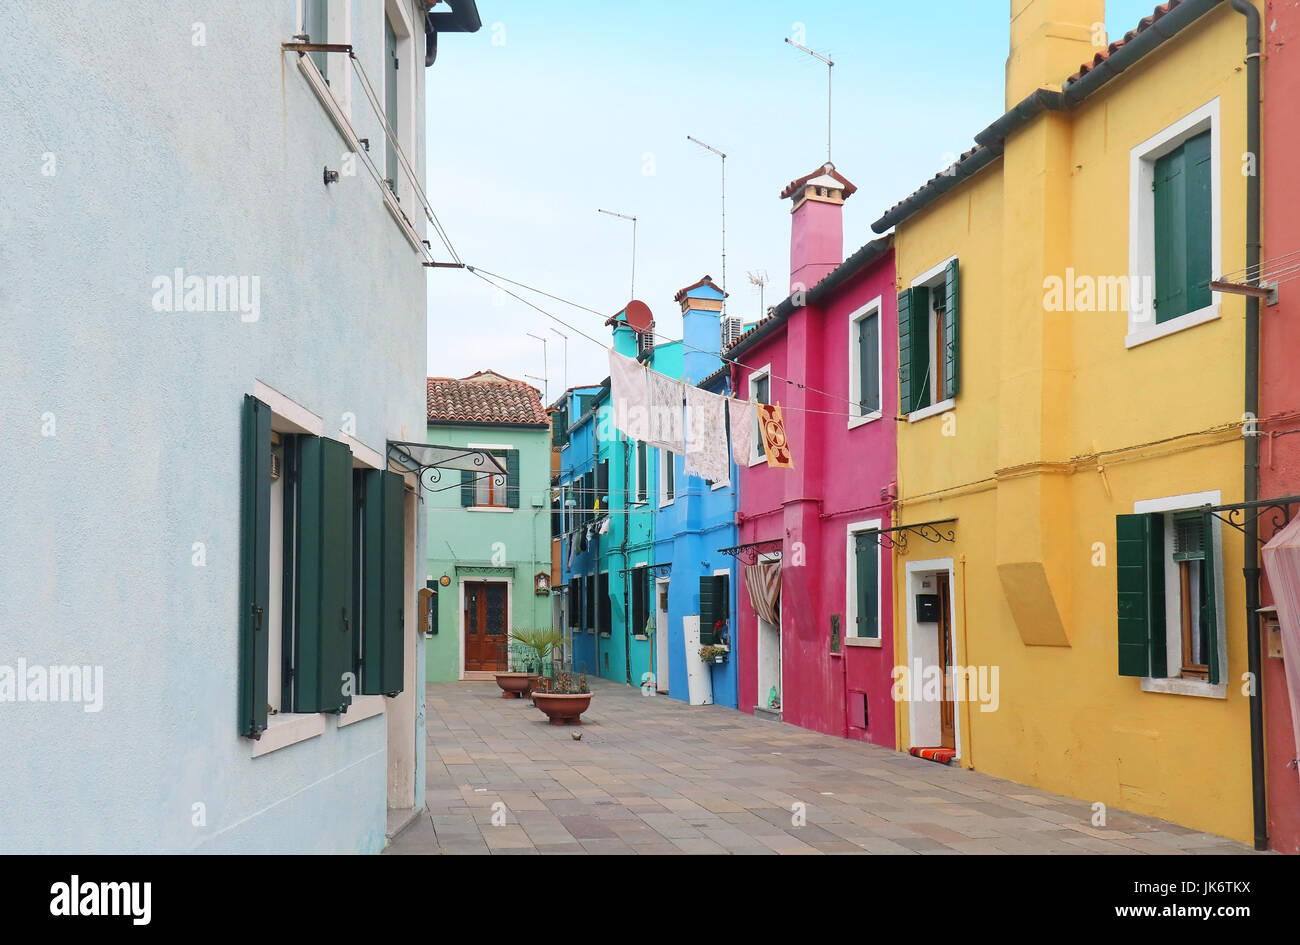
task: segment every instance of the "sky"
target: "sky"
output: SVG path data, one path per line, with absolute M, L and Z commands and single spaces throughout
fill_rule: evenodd
M 858 189 L 843 208 L 845 256 L 875 237 L 869 224 L 973 145 L 973 135 L 1003 113 L 1009 0 L 839 0 L 661 0 L 655 4 L 622 0 L 477 0 L 483 27 L 477 34 L 444 34 L 427 81 L 427 193 L 463 262 L 612 316 L 634 296 L 651 307 L 660 339 L 680 338 L 681 316 L 673 294 L 707 274 L 722 283 L 722 159 L 687 140 L 689 134 L 726 153 L 726 280 L 728 313 L 755 320 L 763 309 L 748 273 L 766 274 L 765 306 L 779 303 L 789 289 L 789 203 L 778 198 L 786 183 L 820 167 L 827 157 L 827 67 L 783 42 L 787 36 L 834 60 L 831 160 Z M 503 284 L 567 324 L 559 324 L 462 269 L 428 270 L 428 374 L 461 377 L 486 368 L 545 387 L 551 403 L 569 386 L 597 383 L 607 375 L 608 330 L 594 313 Z M 1116 39 L 1154 9 L 1155 0 L 1107 0 L 1106 27 Z M 634 286 L 631 222 L 597 213 L 602 208 L 637 217 Z M 432 235 L 436 259 L 448 254 Z

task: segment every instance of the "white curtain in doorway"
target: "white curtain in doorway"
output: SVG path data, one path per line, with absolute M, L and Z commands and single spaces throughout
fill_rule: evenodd
M 1263 549 L 1263 561 L 1278 612 L 1282 642 L 1284 671 L 1287 684 L 1296 757 L 1300 758 L 1300 517 L 1275 534 Z

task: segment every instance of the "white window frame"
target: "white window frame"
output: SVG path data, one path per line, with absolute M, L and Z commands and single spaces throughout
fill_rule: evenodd
M 865 305 L 848 315 L 848 341 L 849 395 L 850 403 L 847 427 L 852 429 L 880 419 L 882 415 L 884 399 L 883 394 L 883 300 L 881 296 L 877 296 Z M 877 320 L 877 363 L 880 368 L 877 378 L 877 398 L 880 408 L 866 412 L 861 412 L 862 390 L 861 366 L 858 351 L 861 323 L 874 315 Z
M 482 514 L 514 513 L 518 510 L 506 506 L 486 505 L 476 505 L 464 507 L 464 511 Z M 496 450 L 507 451 L 517 449 L 512 444 L 467 443 L 465 448 L 489 451 Z M 478 499 L 479 476 L 475 476 L 475 503 Z M 505 473 L 505 487 L 508 496 L 509 482 L 508 473 Z
M 848 646 L 882 647 L 884 634 L 883 617 L 883 569 L 880 564 L 881 547 L 876 547 L 878 575 L 877 600 L 877 627 L 880 635 L 876 638 L 857 637 L 851 630 L 856 631 L 858 614 L 857 599 L 857 583 L 855 538 L 864 532 L 882 529 L 882 520 L 878 518 L 850 523 L 846 527 L 846 588 L 845 623 L 842 641 Z
M 1172 529 L 1166 526 L 1162 556 L 1165 570 L 1165 615 L 1167 676 L 1163 678 L 1142 677 L 1140 681 L 1141 691 L 1226 699 L 1228 672 L 1226 610 L 1224 583 L 1221 528 L 1211 528 L 1215 573 L 1212 579 L 1216 602 L 1216 633 L 1221 681 L 1215 685 L 1205 680 L 1181 677 L 1182 663 L 1182 642 L 1177 569 L 1172 557 Z M 1221 490 L 1201 492 L 1136 501 L 1133 507 L 1134 514 L 1165 513 L 1168 526 L 1170 513 L 1196 510 L 1206 505 L 1218 505 L 1221 501 Z
M 1131 348 L 1220 318 L 1222 293 L 1211 291 L 1211 304 L 1157 325 L 1150 295 L 1139 288 L 1145 284 L 1154 285 L 1155 273 L 1154 194 L 1153 189 L 1155 162 L 1191 138 L 1207 130 L 1211 132 L 1211 277 L 1222 272 L 1222 198 L 1220 98 L 1216 97 L 1130 149 L 1128 330 L 1124 347 Z
M 658 507 L 663 508 L 674 504 L 678 480 L 675 467 L 675 455 L 670 451 L 658 447 L 656 451 L 658 456 Z M 673 467 L 673 497 L 666 497 L 666 488 L 667 468 L 671 463 Z
M 929 406 L 906 413 L 909 424 L 932 416 L 944 413 L 952 409 L 955 403 L 953 398 L 942 400 L 938 399 L 942 391 L 942 385 L 936 373 L 936 366 L 930 363 L 928 371 L 931 397 L 931 402 Z M 959 257 L 954 254 L 922 273 L 910 282 L 910 287 L 925 287 L 933 290 L 935 284 L 946 286 L 947 266 Z M 927 359 L 932 360 L 936 344 L 935 333 L 937 329 L 935 317 L 934 294 L 931 291 L 927 320 Z M 900 404 L 900 413 L 908 405 Z
M 399 112 L 398 147 L 412 165 L 418 171 L 414 132 L 416 114 L 413 84 L 417 68 L 423 68 L 423 63 L 417 63 L 413 51 L 415 47 L 413 26 L 408 9 L 409 4 L 396 0 L 385 0 L 380 25 L 381 62 L 386 53 L 384 46 L 383 20 L 387 19 L 392 24 L 397 41 L 398 83 L 397 107 Z M 415 202 L 414 190 L 398 158 L 398 178 L 394 181 L 399 199 L 408 206 Z M 380 76 L 387 76 L 385 62 Z M 385 140 L 381 126 L 381 141 Z
M 755 403 L 757 381 L 766 378 L 768 382 L 768 396 L 770 401 L 772 397 L 771 374 L 771 364 L 769 363 L 762 367 L 752 370 L 746 380 L 746 395 L 748 400 Z M 755 428 L 752 434 L 752 440 L 748 465 L 752 467 L 766 462 L 766 454 L 762 445 L 761 431 L 756 415 Z
M 628 499 L 629 506 L 642 507 L 649 503 L 650 493 L 649 482 L 641 482 L 641 474 L 639 456 L 641 450 L 646 450 L 646 478 L 649 478 L 650 469 L 649 446 L 642 441 L 636 440 L 628 440 L 632 444 L 630 468 L 626 477 L 632 486 Z
M 330 70 L 341 67 L 342 73 L 330 81 L 322 75 L 310 55 L 303 57 L 305 63 L 329 92 L 349 122 L 353 119 L 352 103 L 353 65 L 351 57 L 326 53 Z M 327 35 L 323 42 L 338 42 L 352 45 L 352 0 L 326 0 Z M 303 0 L 297 0 L 296 7 L 298 30 L 304 29 L 304 17 L 305 13 Z M 318 37 L 312 37 L 312 43 L 322 42 Z

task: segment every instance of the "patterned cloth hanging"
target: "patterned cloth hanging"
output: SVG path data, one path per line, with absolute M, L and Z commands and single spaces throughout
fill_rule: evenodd
M 757 413 L 753 402 L 730 398 L 728 402 L 732 460 L 738 466 L 747 466 L 751 459 L 755 429 L 757 422 Z
M 715 394 L 692 387 L 685 387 L 687 438 L 683 470 L 689 475 L 697 475 L 716 484 L 730 485 L 730 473 L 725 422 L 725 399 Z
M 769 467 L 792 468 L 794 465 L 784 427 L 781 409 L 779 405 L 758 404 L 756 408 L 759 416 L 759 426 Z
M 745 566 L 745 581 L 752 607 L 756 615 L 771 625 L 780 627 L 779 600 L 781 581 L 781 566 L 776 561 Z
M 648 445 L 680 454 L 685 453 L 685 436 L 683 414 L 684 384 L 680 381 L 655 371 L 648 371 L 649 419 L 647 434 L 645 441 Z
M 613 410 L 613 422 L 616 429 L 631 439 L 644 440 L 648 432 L 649 406 L 649 391 L 646 367 L 635 359 L 624 356 L 610 349 L 609 362 L 611 388 L 610 399 Z

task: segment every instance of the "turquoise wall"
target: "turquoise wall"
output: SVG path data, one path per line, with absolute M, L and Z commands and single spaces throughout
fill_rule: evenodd
M 520 450 L 520 500 L 518 509 L 484 511 L 467 509 L 460 505 L 460 474 L 448 471 L 426 496 L 427 542 L 426 580 L 433 580 L 438 590 L 438 633 L 426 639 L 426 662 L 429 681 L 451 681 L 461 678 L 461 580 L 509 578 L 512 627 L 551 627 L 551 598 L 533 594 L 533 579 L 539 571 L 550 573 L 550 429 L 499 425 L 431 425 L 427 427 L 427 442 L 450 446 L 489 445 Z M 444 574 L 452 581 L 446 588 L 436 585 Z

